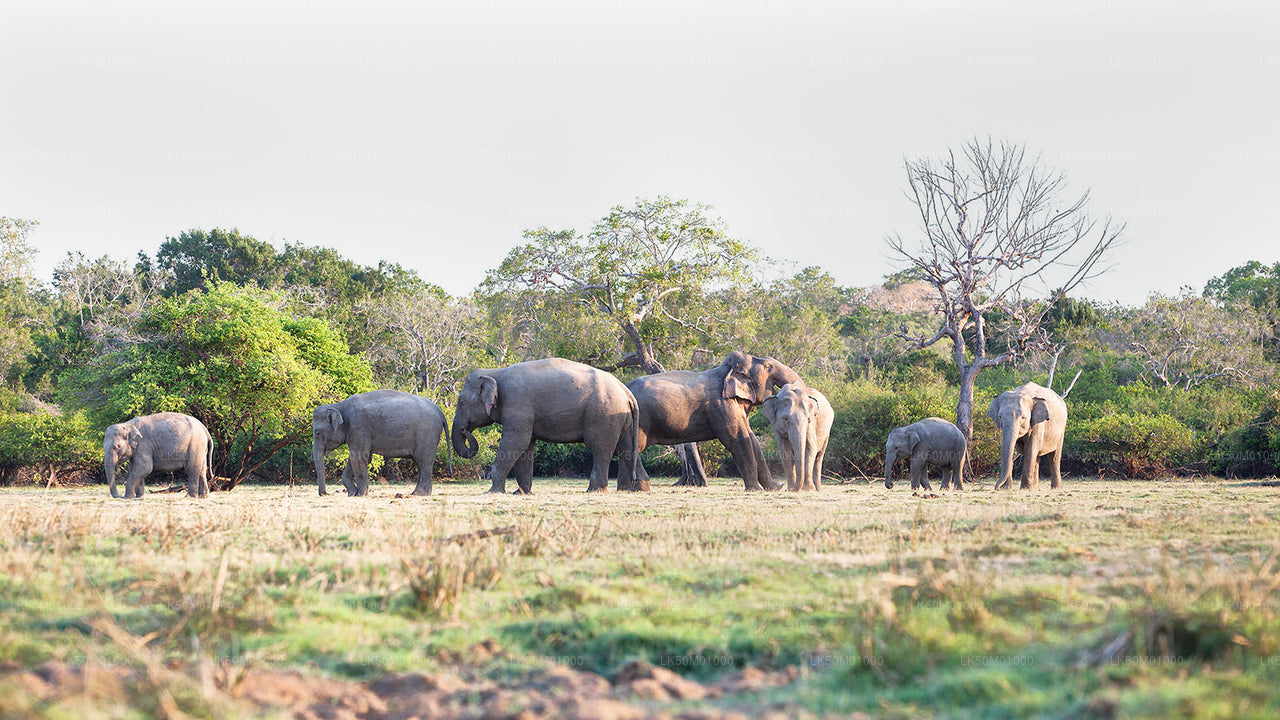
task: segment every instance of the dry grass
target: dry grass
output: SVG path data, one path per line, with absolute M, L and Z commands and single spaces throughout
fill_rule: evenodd
M 394 497 L 400 487 L 374 486 L 368 498 L 318 497 L 312 489 L 242 487 L 198 502 L 176 495 L 150 495 L 137 502 L 109 500 L 104 489 L 0 491 L 0 621 L 0 660 L 26 667 L 47 659 L 105 658 L 143 668 L 160 712 L 206 712 L 212 701 L 196 687 L 172 690 L 156 668 L 167 662 L 194 668 L 282 665 L 356 676 L 433 667 L 485 638 L 498 638 L 529 655 L 571 656 L 587 667 L 610 672 L 630 657 L 727 657 L 726 667 L 785 665 L 816 656 L 862 659 L 815 673 L 806 704 L 819 712 L 862 708 L 821 690 L 853 682 L 898 693 L 902 705 L 946 703 L 918 683 L 944 669 L 966 679 L 975 672 L 964 659 L 1026 652 L 1076 673 L 1105 673 L 1127 659 L 1162 658 L 1270 677 L 1269 658 L 1280 657 L 1280 494 L 1273 487 L 1225 482 L 1069 482 L 1064 491 L 994 493 L 987 487 L 925 500 L 870 484 L 829 485 L 818 494 L 747 494 L 728 480 L 700 490 L 658 488 L 648 494 L 585 494 L 585 481 L 536 481 L 532 497 L 493 497 L 478 485 L 437 484 L 433 498 Z M 1081 703 L 1110 688 L 1095 677 L 1052 690 Z M 1177 678 L 1145 664 L 1160 694 Z M 693 674 L 717 672 L 712 664 L 690 666 Z

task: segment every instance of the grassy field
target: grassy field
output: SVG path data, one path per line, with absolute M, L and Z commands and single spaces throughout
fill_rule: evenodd
M 0 490 L 0 717 L 240 717 L 318 702 L 342 717 L 401 717 L 411 685 L 441 704 L 423 717 L 679 717 L 778 716 L 1274 718 L 1280 715 L 1280 488 L 1274 483 L 1211 481 L 1113 482 L 1067 479 L 1064 491 L 994 493 L 990 482 L 932 499 L 867 483 L 828 484 L 820 494 L 747 494 L 729 479 L 695 491 L 660 487 L 647 494 L 585 494 L 585 480 L 535 480 L 533 497 L 490 497 L 486 485 L 438 483 L 432 498 L 397 498 L 412 486 L 375 484 L 369 498 L 317 497 L 314 487 L 244 487 L 197 502 L 175 494 L 149 494 L 140 501 L 111 501 L 105 488 Z M 563 709 L 587 695 L 599 702 Z

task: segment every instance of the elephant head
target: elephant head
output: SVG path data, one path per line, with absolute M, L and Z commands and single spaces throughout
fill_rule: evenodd
M 473 458 L 478 451 L 478 444 L 472 431 L 478 428 L 487 426 L 497 421 L 493 415 L 498 399 L 498 382 L 493 376 L 476 371 L 468 376 L 459 394 L 451 434 L 451 442 L 455 451 L 464 458 Z
M 325 453 L 336 448 L 346 442 L 349 427 L 338 407 L 334 403 L 317 407 L 313 413 L 313 459 L 318 480 L 319 495 L 326 495 L 325 465 L 324 460 Z
M 760 357 L 748 355 L 739 351 L 732 351 L 721 366 L 727 370 L 722 390 L 723 399 L 740 399 L 753 406 L 762 404 L 774 387 L 780 387 L 793 382 L 803 388 L 804 383 L 796 372 L 784 364 L 771 357 Z
M 809 446 L 814 439 L 813 423 L 819 411 L 818 401 L 808 393 L 803 385 L 784 384 L 777 394 L 764 398 L 761 408 L 779 439 L 779 452 L 787 473 L 790 489 L 807 489 L 813 480 L 807 476 L 811 470 L 808 460 L 811 452 L 817 452 Z
M 892 471 L 894 466 L 899 459 L 911 456 L 921 439 L 920 434 L 912 425 L 893 429 L 890 433 L 886 442 L 885 479 L 885 486 L 888 490 L 893 488 Z
M 104 439 L 104 472 L 109 484 L 111 496 L 115 498 L 120 498 L 116 486 L 116 474 L 118 465 L 132 457 L 142 439 L 142 434 L 132 422 L 126 422 L 111 425 L 105 430 Z
M 1005 392 L 993 399 L 987 414 L 1002 431 L 1001 460 L 1001 478 L 1011 478 L 1013 456 L 1017 441 L 1031 433 L 1034 426 L 1048 420 L 1050 416 L 1045 397 L 1015 390 Z M 1024 462 L 1036 462 L 1035 458 L 1028 459 L 1024 458 Z

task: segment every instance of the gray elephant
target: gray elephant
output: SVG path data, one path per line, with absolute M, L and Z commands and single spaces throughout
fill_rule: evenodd
M 362 496 L 367 494 L 369 482 L 368 466 L 374 453 L 387 458 L 413 458 L 420 472 L 413 495 L 430 495 L 432 491 L 432 472 L 439 444 L 447 422 L 444 412 L 432 401 L 417 395 L 393 390 L 376 390 L 351 396 L 338 403 L 322 405 L 313 411 L 313 454 L 320 495 L 327 495 L 324 460 L 324 454 L 346 443 L 349 450 L 349 459 L 343 472 L 342 481 L 349 495 Z
M 672 445 L 718 439 L 730 453 L 742 477 L 747 490 L 778 489 L 782 486 L 775 482 L 765 460 L 759 440 L 751 430 L 748 421 L 749 409 L 761 404 L 774 388 L 790 383 L 804 384 L 798 374 L 786 365 L 770 357 L 756 357 L 734 350 L 720 366 L 703 372 L 671 371 L 641 376 L 627 384 L 640 406 L 639 450 L 653 444 Z M 647 484 L 648 478 L 641 465 L 638 469 L 642 482 Z
M 995 486 L 996 490 L 1012 488 L 1013 458 L 1015 450 L 1022 456 L 1021 489 L 1030 489 L 1038 486 L 1040 458 L 1046 455 L 1050 456 L 1051 468 L 1051 488 L 1058 489 L 1061 481 L 1061 456 L 1067 418 L 1066 405 L 1060 396 L 1050 389 L 1034 383 L 1027 384 L 1007 391 L 993 399 L 987 414 L 1002 431 L 1000 477 Z
M 469 374 L 458 397 L 451 438 L 454 449 L 464 458 L 471 458 L 479 451 L 473 430 L 496 423 L 503 426 L 496 457 L 489 474 L 491 493 L 504 493 L 507 476 L 514 467 L 519 493 L 530 494 L 532 486 L 534 441 L 585 444 L 594 458 L 588 491 L 606 490 L 611 456 L 619 459 L 619 489 L 648 490 L 648 483 L 636 483 L 638 410 L 636 400 L 624 384 L 611 374 L 567 359 L 553 358 L 519 363 L 501 369 L 478 369 Z
M 942 418 L 931 417 L 909 425 L 893 429 L 889 434 L 886 444 L 885 475 L 885 487 L 891 489 L 894 485 L 892 475 L 894 465 L 899 459 L 910 458 L 911 489 L 932 490 L 928 477 L 928 466 L 942 466 L 948 469 L 942 483 L 943 490 L 950 486 L 957 490 L 963 489 L 963 469 L 967 451 L 967 441 L 962 431 L 952 423 Z
M 189 497 L 207 497 L 212 476 L 212 458 L 213 442 L 209 431 L 201 421 L 188 415 L 171 412 L 163 412 L 139 417 L 107 427 L 104 434 L 104 468 L 112 498 L 119 498 L 116 483 L 117 466 L 126 460 L 131 460 L 124 498 L 141 498 L 146 478 L 152 472 L 172 472 L 180 469 L 185 471 Z
M 821 477 L 822 465 L 834 416 L 834 410 L 826 397 L 814 388 L 788 382 L 774 395 L 766 398 L 761 407 L 762 413 L 768 418 L 776 439 L 789 490 L 821 490 Z

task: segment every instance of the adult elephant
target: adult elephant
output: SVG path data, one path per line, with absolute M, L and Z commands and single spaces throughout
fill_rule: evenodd
M 815 389 L 787 383 L 775 394 L 765 399 L 762 409 L 774 432 L 782 464 L 787 477 L 787 490 L 821 490 L 821 474 L 823 461 L 834 419 L 834 410 L 825 395 Z
M 341 402 L 323 405 L 313 410 L 313 454 L 320 495 L 327 495 L 324 459 L 326 453 L 346 443 L 349 450 L 349 459 L 343 472 L 342 481 L 349 495 L 362 496 L 367 494 L 369 482 L 368 466 L 374 453 L 385 458 L 413 458 L 420 472 L 412 495 L 430 495 L 432 491 L 432 473 L 440 440 L 447 422 L 443 411 L 432 401 L 417 395 L 393 390 L 376 390 L 351 396 Z
M 519 493 L 531 494 L 534 442 L 584 443 L 594 456 L 588 491 L 606 490 L 611 456 L 619 457 L 619 489 L 648 490 L 648 482 L 636 482 L 638 410 L 636 400 L 616 376 L 571 360 L 553 358 L 524 362 L 498 369 L 477 369 L 468 375 L 459 394 L 451 437 L 454 449 L 464 458 L 471 458 L 479 451 L 473 430 L 496 423 L 503 427 L 495 460 L 490 470 L 491 493 L 505 493 L 506 478 L 514 467 Z
M 1015 450 L 1022 456 L 1021 489 L 1036 488 L 1039 478 L 1039 459 L 1049 454 L 1051 462 L 1051 488 L 1060 488 L 1061 476 L 1060 465 L 1067 414 L 1065 403 L 1054 391 L 1034 383 L 1027 384 L 1007 391 L 993 399 L 987 414 L 1002 431 L 1000 477 L 995 486 L 996 490 L 1012 488 L 1013 457 Z
M 185 471 L 189 497 L 207 497 L 211 475 L 213 442 L 209 431 L 201 421 L 188 415 L 171 412 L 162 412 L 139 417 L 107 427 L 104 434 L 104 468 L 112 498 L 119 498 L 116 483 L 117 466 L 127 460 L 131 460 L 124 498 L 140 498 L 144 491 L 145 480 L 152 471 L 171 472 L 181 469 Z
M 773 480 L 758 439 L 750 429 L 747 416 L 751 408 L 762 403 L 774 388 L 793 383 L 803 386 L 803 382 L 795 371 L 771 357 L 756 357 L 734 350 L 720 366 L 703 372 L 670 371 L 638 377 L 627 384 L 640 407 L 639 451 L 652 444 L 673 445 L 717 439 L 725 446 L 742 476 L 746 490 L 778 489 L 782 486 Z M 641 465 L 637 469 L 638 477 L 647 484 L 648 478 Z

